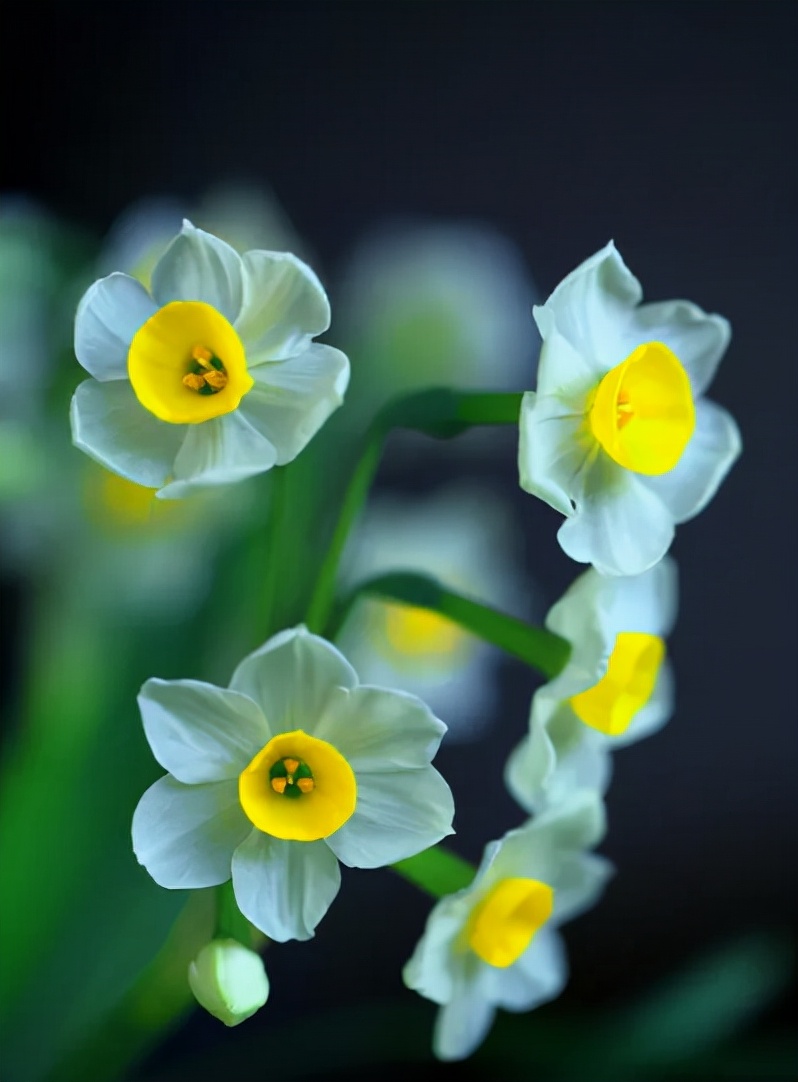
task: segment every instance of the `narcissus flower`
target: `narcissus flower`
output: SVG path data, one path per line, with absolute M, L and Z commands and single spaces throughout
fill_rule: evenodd
M 516 538 L 503 503 L 489 490 L 471 486 L 451 486 L 416 502 L 384 497 L 371 502 L 351 544 L 352 559 L 347 574 L 350 585 L 389 571 L 408 570 L 432 576 L 445 586 L 520 615 L 527 615 L 517 584 L 514 544 Z M 498 692 L 498 650 L 472 636 L 444 616 L 426 609 L 366 596 L 357 602 L 341 633 L 340 644 L 365 681 L 394 686 L 422 697 L 448 725 L 447 743 L 476 738 L 490 722 Z
M 598 897 L 612 869 L 604 859 L 585 851 L 600 842 L 605 830 L 603 805 L 597 794 L 585 790 L 525 826 L 488 845 L 473 883 L 466 889 L 442 899 L 432 910 L 424 933 L 403 973 L 405 984 L 439 1005 L 433 1044 L 436 1055 L 445 1060 L 461 1059 L 472 1053 L 486 1037 L 498 1007 L 513 1011 L 527 1011 L 559 995 L 567 980 L 567 966 L 563 946 L 556 927 L 588 908 Z
M 430 221 L 384 223 L 359 243 L 345 269 L 338 312 L 342 331 L 354 355 L 364 358 L 358 390 L 373 400 L 425 387 L 453 384 L 458 387 L 515 389 L 535 357 L 529 334 L 529 311 L 534 292 L 518 248 L 495 231 L 469 222 L 451 223 Z
M 452 832 L 453 800 L 447 783 L 430 764 L 446 728 L 420 700 L 400 692 L 360 685 L 353 669 L 334 646 L 300 628 L 278 634 L 237 666 L 229 690 L 194 681 L 146 681 L 138 698 L 146 734 L 156 759 L 170 772 L 144 793 L 133 819 L 133 844 L 137 857 L 159 884 L 169 888 L 202 888 L 231 880 L 241 913 L 265 934 L 278 941 L 310 938 L 341 886 L 339 862 L 364 869 L 386 865 L 424 850 Z
M 227 1026 L 235 1026 L 252 1016 L 266 1003 L 269 993 L 269 983 L 263 962 L 258 954 L 232 939 L 220 939 L 206 944 L 189 966 L 188 979 L 190 987 L 198 1003 Z
M 349 360 L 336 349 L 310 341 L 329 327 L 330 309 L 324 290 L 312 270 L 291 254 L 251 250 L 242 257 L 225 242 L 186 223 L 152 271 L 151 295 L 135 278 L 116 273 L 93 283 L 79 304 L 75 327 L 75 353 L 92 377 L 79 386 L 73 399 L 71 417 L 74 443 L 108 468 L 141 485 L 159 489 L 161 497 L 181 497 L 194 488 L 229 483 L 292 461 L 342 401 L 349 377 Z
M 665 640 L 675 621 L 677 602 L 677 579 L 675 563 L 668 558 L 638 577 L 604 577 L 591 568 L 579 577 L 546 616 L 546 626 L 570 642 L 571 655 L 561 674 L 538 690 L 532 700 L 529 733 L 508 760 L 506 779 L 511 792 L 523 807 L 530 811 L 558 802 L 574 789 L 589 787 L 604 790 L 610 778 L 610 751 L 648 736 L 667 722 L 673 710 L 673 680 L 666 656 Z
M 642 288 L 611 242 L 570 274 L 534 314 L 543 340 L 536 391 L 525 394 L 520 419 L 519 469 L 521 486 L 567 516 L 557 535 L 566 554 L 611 575 L 635 575 L 654 565 L 670 547 L 676 525 L 693 517 L 709 502 L 742 448 L 738 428 L 728 412 L 702 398 L 728 345 L 731 330 L 726 320 L 681 300 L 641 305 Z

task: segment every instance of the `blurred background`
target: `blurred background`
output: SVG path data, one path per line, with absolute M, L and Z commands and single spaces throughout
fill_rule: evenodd
M 2 72 L 5 122 L 0 219 L 0 470 L 3 619 L 2 958 L 3 1080 L 182 1082 L 233 1073 L 262 1079 L 366 1079 L 401 1064 L 430 1079 L 793 1079 L 798 1069 L 789 1031 L 797 884 L 795 851 L 796 461 L 795 5 L 784 3 L 204 3 L 5 5 Z M 155 887 L 129 852 L 129 817 L 144 787 L 159 774 L 141 735 L 134 693 L 148 675 L 227 681 L 235 662 L 274 626 L 297 620 L 362 428 L 385 397 L 426 383 L 519 390 L 532 387 L 539 343 L 530 307 L 611 237 L 653 301 L 681 295 L 731 319 L 735 337 L 709 394 L 739 419 L 746 451 L 706 513 L 680 530 L 673 550 L 681 570 L 681 615 L 670 645 L 678 682 L 678 712 L 663 733 L 617 756 L 604 848 L 619 870 L 601 905 L 566 929 L 573 976 L 562 999 L 530 1016 L 503 1017 L 485 1046 L 465 1064 L 436 1065 L 429 1049 L 434 1008 L 402 987 L 400 971 L 423 927 L 429 902 L 389 871 L 345 873 L 343 890 L 312 942 L 267 951 L 272 997 L 263 1011 L 234 1031 L 183 1004 L 185 969 L 149 968 L 186 899 Z M 351 355 L 350 400 L 296 464 L 293 544 L 275 555 L 262 548 L 269 477 L 185 506 L 165 507 L 111 479 L 69 447 L 67 400 L 83 373 L 71 355 L 71 315 L 84 287 L 113 268 L 145 277 L 184 214 L 241 247 L 292 248 L 314 265 L 332 298 L 333 327 L 325 339 Z M 444 443 L 397 437 L 389 443 L 374 500 L 346 558 L 350 580 L 403 562 L 536 622 L 579 572 L 556 545 L 557 514 L 517 488 L 514 433 L 496 428 Z M 456 793 L 456 850 L 470 859 L 521 818 L 502 785 L 502 764 L 525 729 L 535 674 L 444 628 L 403 626 L 395 613 L 360 607 L 347 628 L 348 650 L 364 674 L 424 693 L 452 729 L 437 762 Z M 271 559 L 285 562 L 277 597 L 265 598 L 257 588 Z

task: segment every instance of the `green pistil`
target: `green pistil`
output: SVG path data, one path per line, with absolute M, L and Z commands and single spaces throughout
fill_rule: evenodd
M 301 788 L 296 783 L 302 779 L 308 779 L 313 780 L 313 774 L 310 768 L 306 763 L 299 761 L 296 769 L 291 774 L 287 768 L 285 759 L 280 759 L 271 766 L 269 773 L 270 781 L 276 779 L 286 779 L 286 785 L 281 795 L 295 799 L 303 795 Z

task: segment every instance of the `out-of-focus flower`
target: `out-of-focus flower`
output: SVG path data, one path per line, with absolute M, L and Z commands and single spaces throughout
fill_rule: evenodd
M 289 251 L 303 255 L 303 244 L 274 195 L 262 187 L 228 184 L 208 189 L 199 200 L 189 205 L 185 201 L 167 197 L 143 199 L 131 205 L 112 225 L 100 255 L 98 271 L 102 275 L 121 270 L 136 278 L 149 288 L 152 271 L 187 217 L 200 228 L 222 239 L 241 254 L 253 248 L 275 251 Z
M 563 945 L 556 928 L 595 903 L 612 869 L 604 859 L 585 851 L 599 843 L 605 831 L 603 805 L 597 794 L 585 790 L 487 846 L 478 872 L 471 886 L 441 900 L 432 910 L 423 935 L 403 973 L 405 984 L 442 1007 L 436 1019 L 433 1047 L 437 1057 L 448 1060 L 462 1059 L 472 1053 L 486 1037 L 498 1007 L 513 1011 L 527 1011 L 559 995 L 567 981 L 567 965 Z
M 187 223 L 152 271 L 152 297 L 137 280 L 117 272 L 93 284 L 81 300 L 75 321 L 75 351 L 80 362 L 94 378 L 79 385 L 72 402 L 73 442 L 106 467 L 139 484 L 159 489 L 159 496 L 179 498 L 193 489 L 234 482 L 293 460 L 342 401 L 349 377 L 349 361 L 340 351 L 310 341 L 329 327 L 330 309 L 324 290 L 313 272 L 293 255 L 255 250 L 240 257 L 229 245 Z
M 515 389 L 528 383 L 535 359 L 530 334 L 530 315 L 534 294 L 520 254 L 513 244 L 489 228 L 473 224 L 429 222 L 386 225 L 376 231 L 359 245 L 343 275 L 338 327 L 353 356 L 361 359 L 355 391 L 377 400 L 425 386 L 452 385 L 459 388 Z
M 487 490 L 457 485 L 413 501 L 392 497 L 376 498 L 369 507 L 353 541 L 352 558 L 346 572 L 349 585 L 389 571 L 410 570 L 431 576 L 448 587 L 503 609 L 517 608 L 518 600 L 514 536 L 505 505 Z M 341 635 L 341 645 L 363 679 L 371 683 L 399 687 L 423 698 L 448 725 L 447 742 L 476 738 L 491 719 L 497 694 L 496 671 L 501 656 L 499 651 L 466 632 L 444 616 L 419 608 L 365 596 L 356 603 Z
M 693 517 L 708 503 L 742 448 L 738 428 L 728 412 L 701 397 L 710 382 L 730 340 L 730 325 L 719 315 L 708 315 L 688 301 L 673 301 L 641 305 L 642 288 L 611 242 L 565 278 L 535 315 L 543 340 L 536 393 L 526 393 L 521 411 L 519 461 L 521 486 L 567 516 L 557 535 L 566 554 L 611 575 L 636 575 L 654 565 L 670 547 L 675 525 Z
M 191 990 L 200 1005 L 230 1028 L 253 1016 L 266 1002 L 269 994 L 269 983 L 263 962 L 259 955 L 233 939 L 214 940 L 203 947 L 189 967 L 188 979 Z
M 341 886 L 339 860 L 350 867 L 379 867 L 418 853 L 451 832 L 453 801 L 448 785 L 430 764 L 446 728 L 420 700 L 399 692 L 358 685 L 356 673 L 336 648 L 300 627 L 275 636 L 237 667 L 228 690 L 195 681 L 147 681 L 138 697 L 147 738 L 158 761 L 170 772 L 143 795 L 133 819 L 133 846 L 139 860 L 160 885 L 170 888 L 201 888 L 231 880 L 240 911 L 265 934 L 276 940 L 309 939 Z
M 571 655 L 561 674 L 538 690 L 532 700 L 529 732 L 507 762 L 506 780 L 512 794 L 529 811 L 559 802 L 572 790 L 587 787 L 603 791 L 609 782 L 611 749 L 630 744 L 656 731 L 667 722 L 673 711 L 673 679 L 665 654 L 665 638 L 674 626 L 677 604 L 677 567 L 668 556 L 652 569 L 636 577 L 604 577 L 591 568 L 580 576 L 549 612 L 545 626 L 571 643 Z
M 39 419 L 56 367 L 57 354 L 66 342 L 58 340 L 59 315 L 63 316 L 63 329 L 68 337 L 69 324 L 64 300 L 75 255 L 76 238 L 62 225 L 41 209 L 20 198 L 6 198 L 0 202 L 0 375 L 0 422 L 13 421 L 16 426 Z

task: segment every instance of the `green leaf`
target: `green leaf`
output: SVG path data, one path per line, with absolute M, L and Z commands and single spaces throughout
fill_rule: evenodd
M 357 597 L 364 594 L 388 599 L 439 613 L 475 635 L 517 657 L 550 679 L 561 671 L 568 659 L 571 647 L 566 640 L 551 632 L 526 623 L 483 604 L 464 597 L 446 588 L 430 577 L 410 572 L 397 572 L 375 577 L 357 586 L 338 612 L 333 627 L 336 634 Z
M 441 846 L 435 846 L 392 865 L 393 870 L 418 887 L 437 898 L 459 891 L 469 886 L 475 877 L 476 870 L 472 864 Z

